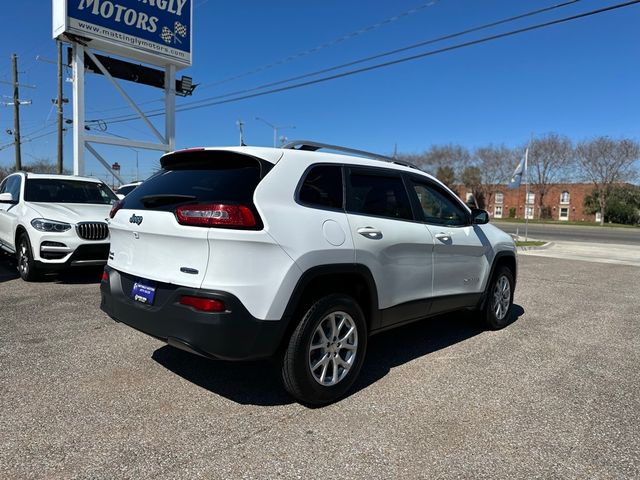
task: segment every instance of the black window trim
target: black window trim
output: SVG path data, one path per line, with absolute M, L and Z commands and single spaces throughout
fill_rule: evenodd
M 440 185 L 428 177 L 411 174 L 406 174 L 407 182 L 411 185 L 410 192 L 410 199 L 414 207 L 420 214 L 419 222 L 428 225 L 445 226 L 453 228 L 467 227 L 473 224 L 470 210 L 457 195 L 453 195 Z M 425 184 L 437 191 L 444 196 L 452 201 L 459 206 L 465 214 L 465 223 L 461 225 L 452 225 L 442 222 L 429 222 L 425 219 L 423 210 L 419 203 L 417 196 L 413 187 L 414 184 Z

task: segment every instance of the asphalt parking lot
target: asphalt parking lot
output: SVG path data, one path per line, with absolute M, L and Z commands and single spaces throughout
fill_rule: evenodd
M 334 405 L 313 410 L 292 402 L 280 386 L 269 362 L 238 364 L 208 361 L 176 350 L 113 321 L 99 310 L 98 271 L 53 276 L 42 283 L 28 284 L 16 277 L 5 257 L 0 259 L 0 478 L 333 478 L 554 478 L 640 478 L 640 316 L 640 267 L 529 256 L 521 256 L 516 302 L 518 320 L 501 332 L 482 331 L 471 314 L 457 314 L 426 321 L 373 337 L 361 377 L 353 394 Z

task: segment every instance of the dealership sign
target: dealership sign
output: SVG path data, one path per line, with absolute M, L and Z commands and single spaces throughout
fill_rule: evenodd
M 161 66 L 174 65 L 178 68 L 191 66 L 192 28 L 192 0 L 53 0 L 53 37 L 58 38 L 65 34 L 69 34 L 89 40 L 88 45 L 92 48 Z

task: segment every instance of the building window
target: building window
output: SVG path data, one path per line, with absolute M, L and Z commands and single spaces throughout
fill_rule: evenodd
M 495 197 L 495 203 L 500 205 L 503 204 L 504 200 L 504 196 L 502 192 L 496 192 Z
M 559 220 L 567 221 L 569 218 L 569 208 L 567 207 L 561 207 L 559 211 Z
M 528 219 L 533 219 L 534 217 L 534 207 L 532 206 L 527 206 L 526 209 L 525 218 Z
M 560 203 L 563 204 L 569 204 L 570 202 L 570 193 L 567 191 L 563 191 L 561 194 L 560 199 Z
M 531 192 L 528 192 L 527 194 L 526 203 L 529 204 L 533 204 L 535 201 L 535 193 Z
M 497 218 L 502 218 L 503 208 L 501 205 L 496 205 L 494 208 L 494 217 Z

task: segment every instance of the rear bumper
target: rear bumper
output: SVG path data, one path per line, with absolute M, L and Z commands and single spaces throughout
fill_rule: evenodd
M 285 321 L 265 321 L 254 318 L 236 297 L 225 292 L 190 288 L 161 283 L 157 283 L 154 305 L 146 305 L 132 299 L 130 294 L 136 278 L 107 266 L 108 279 L 101 282 L 101 309 L 116 321 L 124 323 L 142 332 L 166 342 L 171 345 L 203 356 L 228 360 L 247 360 L 272 356 L 277 351 L 285 329 Z M 198 311 L 191 307 L 179 304 L 181 295 L 205 297 L 224 301 L 227 310 L 222 313 L 210 313 Z

